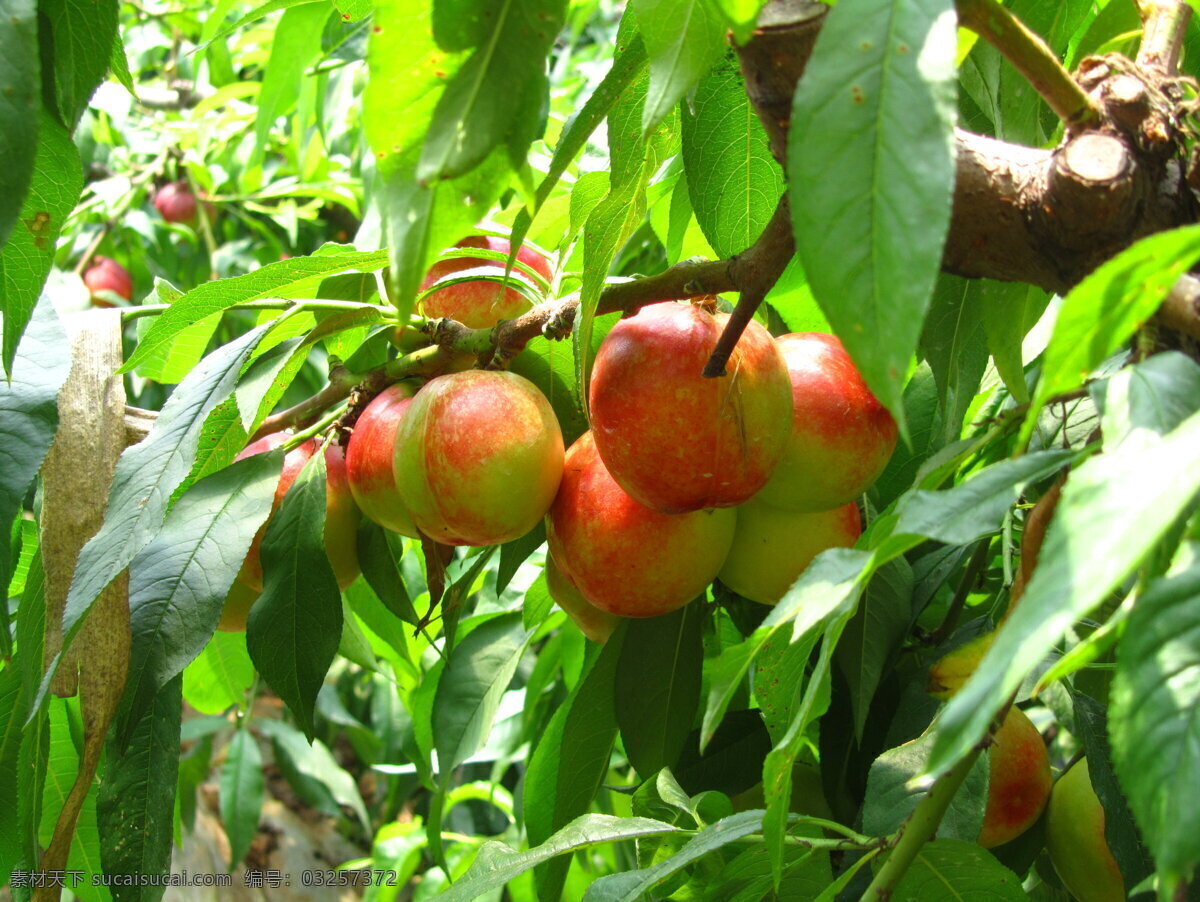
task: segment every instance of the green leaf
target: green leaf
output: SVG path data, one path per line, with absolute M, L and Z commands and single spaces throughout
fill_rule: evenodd
M 1157 354 L 1138 364 L 1122 369 L 1103 383 L 1100 392 L 1093 392 L 1102 408 L 1101 425 L 1106 451 L 1127 444 L 1144 446 L 1156 443 L 1161 435 L 1183 422 L 1189 414 L 1200 407 L 1200 365 L 1181 353 L 1172 351 Z
M 723 258 L 745 251 L 757 240 L 773 213 L 784 188 L 783 172 L 770 153 L 767 136 L 748 98 L 735 55 L 728 54 L 699 82 L 693 104 L 684 105 L 681 118 L 683 155 L 688 193 L 700 228 L 716 253 Z
M 1000 461 L 978 472 L 951 489 L 939 491 L 913 490 L 902 498 L 896 509 L 898 519 L 892 534 L 921 536 L 953 545 L 966 545 L 998 530 L 1005 514 L 1017 501 L 1025 486 L 1057 471 L 1076 456 L 1072 451 L 1042 451 Z
M 947 444 L 960 438 L 964 416 L 974 399 L 987 366 L 988 354 L 983 322 L 982 280 L 961 278 L 943 274 L 938 279 L 920 339 L 920 350 L 932 370 L 938 389 L 939 404 L 943 414 L 941 443 Z
M 3 319 L 3 337 L 2 354 L 5 373 L 11 373 L 17 346 L 35 307 L 52 265 L 56 242 L 64 222 L 78 200 L 82 184 L 82 170 L 78 152 L 67 130 L 43 109 L 39 120 L 34 171 L 15 226 L 0 252 L 0 315 Z
M 359 527 L 357 549 L 364 577 L 377 597 L 391 613 L 405 622 L 415 626 L 420 621 L 398 568 L 401 550 L 399 537 L 388 533 L 381 527 L 364 517 Z
M 614 703 L 614 685 L 624 632 L 622 625 L 592 659 L 590 667 L 563 704 L 558 708 L 538 740 L 529 760 L 523 794 L 526 830 L 531 847 L 547 842 L 555 832 L 588 810 L 608 770 L 609 759 L 617 731 Z M 563 860 L 549 864 L 538 877 L 539 898 L 555 900 L 560 896 L 569 861 Z M 571 768 L 561 766 L 564 761 L 571 761 Z
M 626 752 L 635 769 L 645 778 L 677 762 L 691 731 L 700 697 L 704 651 L 702 634 L 703 602 L 699 599 L 668 615 L 631 621 L 626 631 L 616 675 L 616 714 Z
M 1135 604 L 1119 646 L 1117 671 L 1112 686 L 1109 726 L 1114 764 L 1132 811 L 1163 876 L 1172 881 L 1191 872 L 1200 859 L 1200 811 L 1188 803 L 1200 774 L 1200 677 L 1200 613 L 1195 602 L 1200 590 L 1200 547 L 1193 541 L 1182 546 L 1168 575 L 1154 582 Z
M 1010 393 L 1020 404 L 1030 401 L 1025 378 L 1022 345 L 1024 338 L 1042 316 L 1050 300 L 1049 293 L 1037 287 L 1017 282 L 1001 282 L 977 279 L 979 298 L 982 308 L 983 322 L 988 348 L 996 368 Z
M 439 767 L 444 782 L 459 765 L 481 748 L 487 737 L 500 700 L 510 683 L 527 644 L 533 633 L 522 626 L 520 615 L 514 612 L 491 619 L 474 629 L 452 649 L 438 684 L 434 705 L 433 732 Z
M 216 628 L 224 602 L 255 535 L 269 515 L 282 464 L 282 452 L 276 451 L 250 456 L 194 484 L 172 508 L 157 536 L 135 557 L 130 567 L 130 614 L 132 642 L 126 691 L 127 705 L 121 737 L 128 737 L 163 686 L 184 670 L 204 649 Z
M 781 635 L 785 626 L 792 625 L 790 642 L 795 643 L 836 611 L 852 611 L 864 584 L 873 556 L 868 552 L 851 549 L 831 549 L 818 556 L 768 615 L 761 626 L 746 641 L 725 649 L 715 661 L 709 674 L 709 691 L 701 730 L 700 745 L 702 751 L 713 737 L 741 681 L 755 657 L 772 637 Z
M 930 767 L 932 773 L 948 769 L 983 736 L 992 717 L 1072 625 L 1095 608 L 1135 569 L 1200 489 L 1200 463 L 1191 450 L 1200 438 L 1200 414 L 1195 413 L 1151 448 L 1121 448 L 1092 458 L 1071 473 L 1045 540 L 1037 567 L 1019 606 L 1015 607 L 974 674 L 946 707 Z
M 248 729 L 239 729 L 229 744 L 219 777 L 220 813 L 230 845 L 230 871 L 243 860 L 257 831 L 264 797 L 264 777 L 261 753 L 254 735 Z
M 20 791 L 20 771 L 19 767 L 23 728 L 28 712 L 29 697 L 24 692 L 21 673 L 16 667 L 7 667 L 0 674 L 0 797 L 11 801 L 0 810 L 0 877 L 6 881 L 16 863 L 22 860 L 23 846 L 17 806 L 11 803 L 17 799 Z
M 636 902 L 677 872 L 710 853 L 761 829 L 763 813 L 760 809 L 731 815 L 706 827 L 690 839 L 673 855 L 647 868 L 604 876 L 590 885 L 584 897 L 584 902 Z
M 64 699 L 52 698 L 48 705 L 48 748 L 46 762 L 44 793 L 41 806 L 41 821 L 38 828 L 39 839 L 43 848 L 49 845 L 56 822 L 79 771 L 80 757 L 76 740 L 82 728 L 78 697 Z M 68 868 L 94 874 L 103 873 L 96 813 L 96 787 L 94 783 L 81 806 L 68 858 Z M 82 902 L 99 902 L 113 898 L 105 887 L 93 887 L 87 878 L 73 890 Z
M 117 34 L 118 20 L 118 3 L 114 0 L 40 0 L 39 10 L 49 28 L 53 49 L 53 73 L 59 116 L 70 131 L 76 126 L 95 90 L 107 72 L 112 56 L 113 42 Z
M 899 557 L 880 568 L 868 585 L 857 611 L 848 624 L 838 645 L 835 660 L 849 687 L 856 736 L 861 743 L 869 709 L 880 680 L 906 635 L 912 619 L 914 580 L 912 568 L 904 557 Z
M 491 841 L 484 844 L 467 872 L 448 889 L 433 897 L 432 902 L 470 902 L 507 885 L 519 875 L 560 855 L 600 844 L 661 836 L 680 832 L 678 828 L 664 822 L 640 817 L 617 817 L 601 814 L 587 814 L 579 817 L 535 847 L 525 852 L 518 852 L 499 842 Z
M 243 701 L 246 693 L 254 681 L 254 669 L 246 649 L 245 637 L 240 634 L 217 632 L 199 655 L 184 671 L 183 692 L 187 703 L 202 713 L 212 715 L 223 713 L 230 707 Z
M 370 820 L 353 776 L 339 765 L 327 746 L 319 740 L 309 741 L 298 731 L 284 721 L 263 719 L 256 721 L 256 725 L 273 740 L 277 754 L 286 757 L 297 773 L 323 786 L 337 804 L 350 808 L 354 812 L 363 828 L 369 828 Z
M 0 0 L 0 79 L 0 124 L 6 139 L 0 145 L 0 249 L 4 245 L 17 221 L 19 212 L 33 173 L 39 120 L 40 88 L 36 3 L 31 0 Z
M 608 114 L 610 109 L 631 82 L 643 73 L 647 60 L 645 46 L 638 36 L 617 45 L 612 67 L 581 108 L 566 125 L 556 146 L 546 175 L 539 185 L 532 206 L 519 211 L 513 225 L 511 236 L 512 248 L 519 247 L 528 233 L 532 222 L 571 163 L 585 147 L 588 139 Z M 576 183 L 577 190 L 588 175 L 596 176 L 602 173 L 585 173 Z M 571 201 L 574 207 L 575 194 L 573 190 Z
M 901 396 L 940 266 L 944 239 L 949 222 L 955 170 L 953 135 L 955 116 L 955 21 L 950 0 L 853 0 L 837 4 L 828 14 L 794 100 L 790 132 L 805 137 L 789 143 L 788 178 L 797 249 L 818 302 L 873 391 L 896 418 L 906 442 L 910 437 Z
M 832 332 L 832 328 L 816 301 L 797 257 L 793 256 L 776 283 L 767 294 L 766 301 L 779 314 L 789 332 Z
M 1097 268 L 1067 294 L 1062 303 L 1049 344 L 1045 351 L 1042 372 L 1022 428 L 1021 439 L 1026 441 L 1032 433 L 1042 408 L 1051 397 L 1075 389 L 1139 327 L 1159 306 L 1173 284 L 1200 256 L 1200 224 L 1155 234 L 1140 240 Z
M 924 845 L 894 890 L 895 899 L 918 899 L 922 902 L 959 902 L 966 899 L 993 902 L 1021 902 L 1030 898 L 1023 889 L 1019 877 L 1001 864 L 986 850 L 972 842 L 949 838 L 935 840 Z
M 934 737 L 934 726 L 917 738 L 884 752 L 871 764 L 863 810 L 862 830 L 870 835 L 889 835 L 903 824 L 930 786 L 917 780 L 925 773 Z M 938 837 L 975 842 L 983 825 L 988 793 L 989 765 L 987 755 L 980 755 L 970 769 L 960 789 L 956 792 L 938 829 Z
M 315 453 L 308 461 L 265 530 L 261 546 L 264 580 L 262 595 L 251 608 L 247 624 L 246 643 L 250 656 L 260 674 L 290 709 L 305 733 L 312 739 L 315 729 L 313 717 L 316 697 L 336 653 L 342 631 L 343 619 L 339 588 L 325 550 L 323 538 L 326 502 L 326 473 L 324 453 Z
M 383 267 L 387 261 L 386 251 L 366 253 L 330 253 L 290 259 L 269 264 L 247 274 L 204 283 L 173 302 L 169 308 L 156 318 L 122 368 L 120 372 L 140 371 L 143 366 L 161 366 L 173 352 L 177 355 L 172 366 L 183 369 L 186 360 L 198 360 L 208 342 L 207 338 L 190 348 L 187 356 L 179 356 L 183 351 L 173 344 L 184 329 L 212 316 L 212 329 L 217 325 L 216 316 L 237 303 L 268 298 L 289 297 L 307 283 L 315 291 L 316 285 L 313 281 L 333 274 L 350 271 L 372 271 Z
M 538 626 L 550 615 L 554 608 L 554 602 L 549 593 L 544 569 L 529 587 L 524 595 L 522 610 L 522 620 L 526 628 L 533 628 Z
M 160 875 L 170 872 L 173 816 L 178 772 L 181 717 L 181 680 L 176 677 L 163 686 L 134 725 L 128 746 L 119 750 L 111 738 L 97 804 L 98 825 L 101 839 L 100 854 L 105 874 L 113 875 Z M 114 886 L 110 890 L 116 902 L 156 902 L 163 897 L 165 886 Z
M 545 527 L 541 521 L 523 537 L 503 544 L 500 549 L 500 561 L 497 573 L 496 594 L 503 593 L 520 567 L 545 541 Z
M 709 70 L 722 54 L 725 46 L 723 23 L 704 0 L 633 0 L 631 6 L 648 53 L 650 77 L 641 126 L 643 132 L 650 133 L 674 106 Z
M 764 723 L 773 742 L 778 743 L 786 733 L 791 723 L 793 706 L 799 701 L 796 688 L 803 684 L 808 671 L 812 652 L 818 637 L 812 632 L 794 641 L 781 630 L 763 644 L 754 661 L 753 681 L 754 693 Z
M 63 621 L 64 649 L 68 647 L 101 591 L 145 548 L 160 530 L 172 492 L 187 477 L 196 454 L 199 437 L 207 414 L 232 393 L 239 371 L 265 332 L 261 328 L 253 330 L 206 358 L 172 393 L 145 439 L 127 448 L 118 460 L 102 527 L 81 551 L 66 602 Z
M 258 98 L 254 151 L 250 158 L 250 165 L 260 165 L 267 149 L 272 130 L 278 118 L 289 113 L 299 100 L 307 68 L 320 54 L 325 23 L 329 20 L 332 10 L 327 3 L 308 3 L 289 7 L 283 14 L 276 26 Z
M 461 176 L 481 163 L 495 149 L 509 141 L 512 160 L 523 159 L 541 118 L 547 95 L 546 57 L 562 26 L 566 11 L 565 0 L 457 0 L 444 6 L 434 5 L 433 30 L 439 45 L 457 52 L 471 51 L 456 72 L 448 76 L 429 125 L 416 175 L 422 183 Z
M 114 32 L 114 37 L 110 62 L 111 74 L 136 98 L 136 92 L 134 82 L 128 66 L 128 59 L 123 41 L 119 29 Z
M 70 358 L 62 353 L 67 338 L 48 298 L 37 305 L 13 362 L 9 381 L 0 379 L 0 445 L 4 450 L 4 463 L 0 470 L 0 524 L 10 524 L 22 507 L 27 490 L 35 477 L 48 450 L 58 425 L 57 395 L 69 372 Z M 0 586 L 7 589 L 9 580 L 6 568 L 0 566 Z M 0 540 L 7 548 L 7 534 Z

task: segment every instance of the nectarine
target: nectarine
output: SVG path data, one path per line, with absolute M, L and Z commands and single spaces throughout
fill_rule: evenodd
M 731 356 L 725 377 L 708 379 L 700 375 L 729 316 L 712 314 L 692 304 L 668 302 L 650 305 L 613 326 L 597 353 L 589 396 L 595 445 L 613 479 L 638 502 L 666 514 L 740 505 L 766 484 L 784 452 L 791 425 L 792 395 L 784 358 L 766 329 L 751 321 Z
M 855 504 L 848 504 L 834 510 L 814 513 L 799 513 L 776 508 L 756 498 L 737 508 L 737 525 L 732 546 L 719 575 L 722 582 L 743 597 L 768 605 L 777 604 L 803 571 L 820 552 L 833 547 L 852 547 L 861 533 L 861 520 Z
M 978 840 L 983 847 L 991 848 L 1013 840 L 1031 826 L 1041 814 L 1050 795 L 1052 780 L 1047 750 L 1041 735 L 1029 718 L 1018 708 L 1012 706 L 994 737 L 994 743 L 989 749 L 989 786 L 983 825 Z
M 793 333 L 776 339 L 788 368 L 793 397 L 791 433 L 784 456 L 761 494 L 762 501 L 796 511 L 828 510 L 854 500 L 874 483 L 888 463 L 897 442 L 897 425 L 889 412 L 869 390 L 848 354 L 836 336 L 820 333 Z
M 531 303 L 519 290 L 489 280 L 482 279 L 453 284 L 432 292 L 422 300 L 422 310 L 427 317 L 448 317 L 472 328 L 488 328 L 503 319 L 513 318 L 530 309 Z M 441 279 L 475 268 L 494 268 L 497 276 L 503 274 L 504 262 L 487 258 L 459 257 L 440 261 L 430 268 L 421 285 L 421 291 L 430 288 Z M 549 280 L 554 275 L 549 262 L 538 250 L 522 245 L 515 258 Z M 509 254 L 512 244 L 506 239 L 487 236 L 472 236 L 459 242 L 455 247 L 484 249 Z M 512 274 L 517 278 L 524 278 L 519 268 L 514 267 Z
M 396 436 L 394 463 L 396 483 L 416 527 L 436 541 L 447 545 L 492 545 L 517 539 L 534 528 L 550 506 L 562 476 L 564 439 L 550 403 L 530 381 L 510 372 L 471 370 L 439 376 L 419 390 L 400 422 Z
M 544 571 L 548 590 L 551 597 L 567 614 L 588 639 L 599 644 L 606 642 L 620 621 L 618 617 L 593 605 L 584 597 L 556 563 L 552 555 L 547 555 Z
M 1054 867 L 1064 885 L 1081 902 L 1121 902 L 1126 899 L 1124 880 L 1105 837 L 1105 812 L 1091 784 L 1087 758 L 1079 761 L 1058 778 L 1051 794 L 1046 826 L 1047 847 Z
M 100 307 L 113 307 L 113 302 L 99 295 L 102 292 L 110 292 L 129 302 L 132 298 L 133 286 L 132 278 L 127 270 L 114 260 L 105 256 L 96 256 L 83 275 L 83 280 L 90 293 L 93 306 Z
M 362 513 L 376 523 L 402 535 L 416 538 L 418 533 L 397 487 L 394 469 L 395 441 L 399 425 L 412 401 L 415 388 L 405 383 L 397 383 L 388 387 L 369 402 L 358 417 L 346 450 L 346 473 L 352 495 Z
M 345 457 L 342 447 L 330 443 L 324 451 L 327 475 L 326 512 L 324 535 L 326 551 L 340 588 L 346 589 L 360 573 L 357 555 L 356 532 L 360 514 L 354 503 L 346 478 Z M 285 454 L 281 475 L 273 501 L 272 512 L 278 509 L 286 493 L 318 446 L 316 439 L 310 439 Z M 259 549 L 266 525 L 256 534 L 238 577 L 257 593 L 262 591 L 263 575 Z M 274 433 L 251 443 L 238 455 L 238 459 L 276 449 L 291 437 L 285 433 Z
M 547 533 L 550 551 L 556 563 L 588 602 L 609 613 L 630 617 L 653 617 L 674 611 L 699 596 L 716 575 L 729 550 L 737 517 L 732 510 L 712 510 L 673 515 L 651 510 L 628 495 L 609 474 L 597 451 L 590 431 L 576 441 L 566 455 L 562 484 L 549 513 Z

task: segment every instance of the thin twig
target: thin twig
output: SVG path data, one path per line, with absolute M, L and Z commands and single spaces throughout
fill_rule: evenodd
M 1191 8 L 1185 0 L 1146 0 L 1140 4 L 1144 22 L 1143 35 L 1137 57 L 1137 64 L 1147 68 L 1153 68 L 1167 75 L 1176 75 L 1179 58 L 1191 14 Z
M 1045 42 L 996 0 L 955 0 L 960 25 L 975 32 L 998 50 L 1046 101 L 1071 133 L 1100 122 L 1100 110 L 1090 96 L 1077 84 Z
M 981 747 L 973 750 L 937 780 L 927 794 L 920 800 L 910 816 L 901 827 L 896 844 L 861 897 L 859 902 L 883 902 L 890 899 L 897 885 L 924 845 L 933 838 L 950 803 L 982 751 Z
M 935 647 L 941 644 L 954 629 L 967 599 L 985 570 L 989 557 L 991 541 L 988 537 L 979 542 L 967 565 L 960 583 L 942 622 L 929 636 L 929 643 Z
M 780 199 L 771 219 L 754 245 L 731 262 L 730 269 L 733 280 L 740 293 L 738 302 L 703 370 L 703 376 L 713 378 L 725 375 L 725 367 L 738 341 L 768 293 L 778 280 L 794 253 L 795 248 L 788 200 L 785 193 Z

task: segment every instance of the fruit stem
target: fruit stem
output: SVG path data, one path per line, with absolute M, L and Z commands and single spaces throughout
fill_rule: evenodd
M 960 25 L 973 31 L 997 49 L 1019 72 L 1048 104 L 1072 134 L 1099 123 L 1101 116 L 1098 106 L 1071 76 L 1045 42 L 996 0 L 955 0 Z

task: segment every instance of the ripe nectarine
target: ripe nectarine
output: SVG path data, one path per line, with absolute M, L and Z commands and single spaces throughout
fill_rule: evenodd
M 760 497 L 770 504 L 796 511 L 830 510 L 855 499 L 874 483 L 888 463 L 897 442 L 897 425 L 889 412 L 870 391 L 837 337 L 822 333 L 793 333 L 776 339 L 789 371 L 793 397 L 792 428 L 786 451 Z
M 613 326 L 597 353 L 589 396 L 595 445 L 613 479 L 639 503 L 668 514 L 741 504 L 766 484 L 784 452 L 791 425 L 792 398 L 785 360 L 767 330 L 752 321 L 733 352 L 724 377 L 707 379 L 700 374 L 729 316 L 711 314 L 693 304 L 669 302 L 650 305 Z
M 132 278 L 127 270 L 114 260 L 105 256 L 96 256 L 83 275 L 83 280 L 91 295 L 92 305 L 98 307 L 110 307 L 115 306 L 111 301 L 100 296 L 100 292 L 110 292 L 129 302 L 132 298 L 133 286 Z
M 984 822 L 977 842 L 985 848 L 992 848 L 1015 839 L 1038 819 L 1050 795 L 1052 780 L 1047 750 L 1041 735 L 1029 718 L 1018 708 L 1012 706 L 994 737 L 994 743 L 989 749 L 989 786 Z
M 612 479 L 597 452 L 590 431 L 576 441 L 566 455 L 562 484 L 549 513 L 547 533 L 550 551 L 562 571 L 588 602 L 615 615 L 631 617 L 653 617 L 676 610 L 699 596 L 717 574 L 732 542 L 736 516 L 732 510 L 699 511 L 676 515 L 659 513 L 635 501 Z
M 415 389 L 406 383 L 397 383 L 388 387 L 368 403 L 359 416 L 346 449 L 346 473 L 352 495 L 362 513 L 376 523 L 402 535 L 416 538 L 418 533 L 397 487 L 394 469 L 395 441 L 399 425 L 412 401 Z
M 530 309 L 531 303 L 519 290 L 485 279 L 448 285 L 429 294 L 421 301 L 424 314 L 431 318 L 448 317 L 472 328 L 488 328 L 501 320 L 513 318 Z M 430 268 L 421 285 L 421 290 L 428 289 L 441 279 L 475 268 L 494 268 L 497 275 L 503 275 L 504 262 L 487 258 L 459 257 L 440 261 Z M 515 258 L 550 281 L 553 273 L 549 262 L 538 250 L 522 245 Z M 512 244 L 506 239 L 487 236 L 473 236 L 458 242 L 457 248 L 478 248 L 509 254 Z M 525 277 L 519 268 L 514 267 L 512 274 L 517 278 Z
M 415 525 L 435 541 L 450 545 L 492 545 L 517 539 L 534 528 L 550 506 L 562 476 L 563 442 L 560 426 L 548 401 L 530 381 L 510 372 L 471 370 L 437 376 L 418 392 L 402 418 L 396 435 L 394 465 L 397 486 Z

